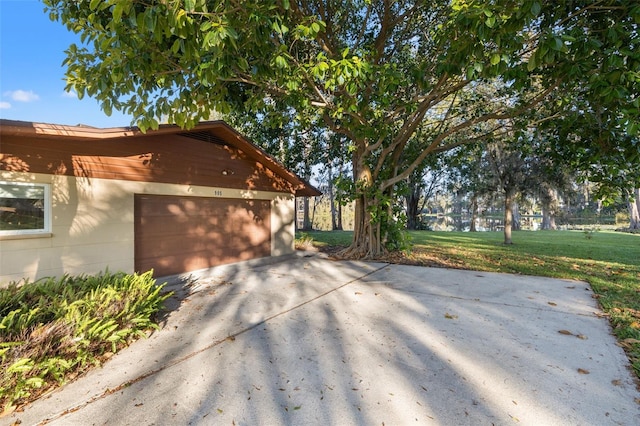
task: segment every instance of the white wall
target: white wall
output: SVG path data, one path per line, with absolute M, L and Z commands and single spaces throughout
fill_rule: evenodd
M 225 188 L 138 182 L 117 180 L 79 178 L 73 177 L 0 171 L 0 180 L 9 181 L 51 183 L 52 211 L 52 235 L 23 238 L 11 237 L 7 240 L 0 236 L 0 287 L 25 278 L 32 281 L 42 277 L 84 273 L 93 274 L 103 270 L 132 272 L 134 268 L 134 193 L 271 200 L 271 255 L 276 256 L 292 253 L 294 249 L 294 195 L 271 192 L 239 190 Z

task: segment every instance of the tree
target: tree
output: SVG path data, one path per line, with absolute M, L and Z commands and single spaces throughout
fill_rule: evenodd
M 514 225 L 514 206 L 517 196 L 523 193 L 527 190 L 527 186 L 532 184 L 527 163 L 527 153 L 522 151 L 517 147 L 514 149 L 509 146 L 512 141 L 503 138 L 489 144 L 486 154 L 489 171 L 494 182 L 495 187 L 499 189 L 504 198 L 504 244 L 508 245 L 513 244 L 512 239 L 512 229 Z
M 636 230 L 640 229 L 640 188 L 636 188 L 633 193 L 633 198 L 629 197 L 628 200 L 628 209 L 630 221 L 629 229 Z
M 71 30 L 79 33 L 87 46 L 69 46 L 66 59 L 68 88 L 96 98 L 107 113 L 115 108 L 131 115 L 142 129 L 156 127 L 160 116 L 187 128 L 214 111 L 253 111 L 276 99 L 303 116 L 310 110 L 322 116 L 325 128 L 348 139 L 343 151 L 350 156 L 353 174 L 352 197 L 357 206 L 353 243 L 347 253 L 354 256 L 377 256 L 394 244 L 396 225 L 394 210 L 397 187 L 430 155 L 479 140 L 500 126 L 499 122 L 561 97 L 569 100 L 578 88 L 606 108 L 612 90 L 626 120 L 638 117 L 637 85 L 640 66 L 637 23 L 640 18 L 640 7 L 635 0 L 604 0 L 543 2 L 538 0 L 454 1 L 328 0 L 277 0 L 243 1 L 183 0 L 44 0 L 53 19 L 61 20 Z M 416 142 L 423 149 L 407 151 L 419 128 L 429 136 Z M 500 92 L 482 89 L 500 81 Z M 486 98 L 492 92 L 497 98 Z
M 407 230 L 425 229 L 421 219 L 420 216 L 425 207 L 427 202 L 431 199 L 442 186 L 445 172 L 444 159 L 440 156 L 432 156 L 426 160 L 409 175 L 406 184 L 406 188 L 403 194 L 406 208 L 407 224 Z
M 305 180 L 310 180 L 312 175 L 312 169 L 322 161 L 324 146 L 320 128 L 312 123 L 319 118 L 312 116 L 299 116 L 296 111 L 278 102 L 273 101 L 264 103 L 260 109 L 249 115 L 233 112 L 215 115 L 224 119 L 277 159 L 289 169 L 295 172 Z M 302 225 L 297 229 L 304 230 L 311 230 L 313 226 L 308 197 L 302 198 Z M 296 226 L 300 222 L 296 221 Z

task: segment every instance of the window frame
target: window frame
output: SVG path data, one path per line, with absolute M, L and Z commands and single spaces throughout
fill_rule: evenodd
M 44 200 L 44 221 L 42 229 L 28 229 L 6 230 L 0 230 L 0 239 L 12 239 L 34 237 L 44 237 L 51 236 L 52 222 L 52 210 L 51 187 L 51 183 L 35 182 L 24 182 L 0 180 L 0 184 L 31 187 L 43 188 L 44 192 L 43 198 Z

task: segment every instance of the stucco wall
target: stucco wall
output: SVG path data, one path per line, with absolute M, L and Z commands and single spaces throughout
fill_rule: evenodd
M 0 171 L 0 180 L 11 181 L 47 183 L 51 184 L 52 209 L 52 235 L 34 238 L 0 239 L 0 286 L 25 278 L 32 280 L 47 276 L 59 276 L 63 274 L 96 273 L 108 267 L 111 271 L 120 270 L 131 273 L 134 268 L 134 193 L 164 195 L 179 195 L 212 197 L 262 199 L 271 201 L 271 255 L 278 256 L 294 252 L 294 196 L 283 193 L 160 183 L 151 183 L 109 179 L 83 178 L 67 176 Z

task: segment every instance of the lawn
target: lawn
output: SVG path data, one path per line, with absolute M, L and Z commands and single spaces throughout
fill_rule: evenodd
M 590 232 L 574 231 L 526 231 L 514 232 L 513 237 L 514 244 L 509 246 L 502 245 L 503 235 L 499 232 L 447 232 L 413 231 L 411 235 L 413 244 L 413 252 L 400 256 L 391 256 L 385 260 L 393 262 L 484 271 L 501 272 L 580 280 L 590 283 L 603 310 L 610 319 L 615 334 L 629 356 L 636 374 L 640 379 L 640 235 L 620 233 L 609 231 Z M 311 231 L 297 236 L 313 240 L 313 245 L 323 250 L 349 245 L 353 233 L 346 231 Z

